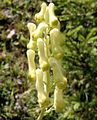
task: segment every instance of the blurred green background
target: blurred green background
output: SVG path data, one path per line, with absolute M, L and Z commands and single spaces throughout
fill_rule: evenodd
M 43 120 L 97 120 L 97 0 L 52 0 L 56 7 L 55 9 L 55 13 L 59 20 L 61 24 L 61 30 L 64 34 L 65 39 L 64 42 L 64 49 L 65 47 L 63 62 L 64 73 L 68 80 L 68 85 L 64 92 L 64 101 L 65 107 L 63 113 L 56 113 L 53 109 L 47 114 L 45 114 Z M 35 13 L 39 12 L 40 6 L 43 1 L 40 0 L 0 0 L 0 120 L 36 120 L 40 112 L 39 107 L 37 101 L 37 94 L 34 85 L 32 90 L 27 94 L 20 97 L 23 93 L 29 89 L 29 81 L 27 75 L 28 67 L 27 63 L 26 52 L 27 48 L 26 47 L 29 40 L 29 32 L 27 28 L 27 22 L 35 22 L 34 17 Z M 50 1 L 44 0 L 48 5 Z

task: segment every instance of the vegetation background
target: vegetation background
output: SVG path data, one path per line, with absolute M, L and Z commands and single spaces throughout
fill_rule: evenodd
M 64 42 L 65 51 L 64 52 L 63 64 L 64 72 L 68 80 L 68 85 L 64 92 L 64 100 L 65 108 L 64 113 L 57 113 L 53 110 L 44 116 L 43 120 L 97 120 L 97 0 L 51 0 L 56 6 L 55 12 L 61 24 L 61 30 L 64 34 L 65 39 Z M 29 81 L 27 77 L 28 66 L 27 65 L 26 51 L 27 49 L 26 47 L 29 40 L 29 32 L 27 28 L 27 22 L 34 22 L 34 15 L 40 10 L 40 6 L 43 1 L 39 0 L 0 0 L 0 120 L 35 120 L 39 114 L 39 109 L 37 101 L 37 94 L 35 88 L 27 94 L 22 97 L 19 97 L 28 90 L 29 86 Z M 43 0 L 48 4 L 49 4 L 49 1 Z

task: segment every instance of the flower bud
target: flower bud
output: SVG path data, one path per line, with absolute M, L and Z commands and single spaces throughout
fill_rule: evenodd
M 62 44 L 62 41 L 59 40 L 62 38 L 60 38 L 58 34 L 59 34 L 58 28 L 57 30 L 56 28 L 52 30 L 51 29 L 50 34 L 51 45 L 53 56 L 57 59 L 61 59 L 63 56 L 63 50 L 61 46 L 59 45 Z M 58 37 L 58 38 L 57 39 L 57 37 Z
M 36 29 L 36 25 L 33 23 L 28 23 L 27 26 L 29 30 L 30 34 L 30 40 L 28 44 L 27 43 L 27 48 L 30 49 L 35 50 L 37 46 L 36 45 L 36 41 L 33 41 L 32 34 L 35 29 Z
M 32 50 L 31 49 L 27 50 L 27 52 L 28 64 L 29 70 L 28 75 L 31 80 L 35 80 L 36 78 L 36 71 L 35 73 L 36 69 L 36 68 L 34 60 L 35 56 L 35 52 Z
M 48 58 L 46 57 L 44 48 L 45 46 L 44 45 L 44 41 L 40 38 L 38 38 L 37 41 L 38 52 L 39 58 L 40 68 L 44 71 L 48 70 L 49 67 Z
M 49 69 L 48 71 L 44 71 L 43 74 L 43 78 L 44 86 L 44 90 L 47 95 L 48 96 L 49 96 L 50 88 L 51 84 L 50 86 L 50 80 Z
M 66 76 L 65 78 L 62 72 L 62 69 L 58 61 L 54 58 L 50 58 L 49 60 L 50 62 L 51 67 L 52 65 L 53 71 L 53 75 L 55 83 L 58 88 L 63 89 L 65 88 L 67 84 L 67 81 Z
M 59 28 L 59 22 L 56 16 L 55 17 L 54 8 L 55 7 L 53 3 L 50 3 L 49 6 L 49 23 L 50 27 L 55 28 Z
M 37 69 L 36 72 L 36 87 L 38 94 L 38 100 L 40 107 L 44 107 L 48 105 L 49 101 L 49 100 L 44 90 L 43 77 L 43 73 L 41 69 Z
M 35 18 L 36 22 L 40 23 L 40 22 L 44 20 L 44 14 L 47 6 L 46 3 L 43 2 L 41 6 L 41 11 L 35 15 Z
M 64 108 L 64 102 L 63 95 L 62 91 L 63 93 L 62 89 L 61 89 L 56 86 L 54 92 L 54 107 L 57 113 L 58 112 L 62 112 Z
M 36 25 L 33 23 L 28 23 L 27 26 L 30 33 L 30 39 L 32 39 L 32 32 L 36 29 Z
M 41 22 L 38 26 L 36 30 L 32 33 L 32 38 L 33 36 L 34 40 L 38 40 L 36 39 L 39 38 L 43 36 L 43 33 L 45 33 L 46 29 L 48 26 L 45 22 Z
M 56 44 L 60 45 L 58 46 L 63 46 L 64 44 L 65 35 L 62 35 L 64 34 L 60 32 L 59 29 L 55 28 L 51 30 L 50 33 L 51 40 L 54 40 Z

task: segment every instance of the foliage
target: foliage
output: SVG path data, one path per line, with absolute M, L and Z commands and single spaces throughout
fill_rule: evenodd
M 96 74 L 97 70 L 96 65 L 97 67 L 97 41 L 96 43 L 97 37 L 97 0 L 53 0 L 56 6 L 56 15 L 58 16 L 61 23 L 61 29 L 64 33 L 65 37 L 64 47 L 65 47 L 63 63 L 64 71 L 68 79 L 68 86 L 64 92 L 64 100 L 65 108 L 64 113 L 60 114 L 52 110 L 48 114 L 44 116 L 44 120 L 49 119 L 56 120 L 96 120 L 97 118 L 97 76 Z M 29 86 L 27 78 L 27 62 L 25 53 L 29 35 L 26 26 L 29 21 L 31 22 L 35 20 L 31 18 L 40 8 L 41 1 L 38 2 L 33 0 L 1 0 L 0 7 L 0 119 L 10 119 L 10 120 L 14 119 L 27 120 L 36 119 L 40 111 L 37 106 L 37 101 L 36 92 L 33 87 L 31 94 L 27 94 L 22 97 L 22 100 L 19 96 L 23 93 L 28 90 Z M 8 36 L 12 30 L 15 30 L 15 34 L 8 38 Z
M 75 1 L 72 0 L 70 1 L 67 0 L 67 2 L 64 2 L 64 5 L 59 2 L 56 4 L 59 4 L 59 8 L 57 8 L 57 12 L 60 7 L 61 7 L 61 11 L 62 16 L 59 17 L 60 21 L 65 22 L 65 26 L 63 23 L 65 30 L 61 29 L 64 31 L 65 39 L 65 43 L 64 47 L 65 47 L 63 64 L 65 72 L 66 72 L 68 79 L 68 84 L 69 84 L 67 92 L 64 93 L 68 95 L 68 97 L 67 101 L 69 101 L 70 111 L 68 108 L 67 111 L 65 114 L 65 118 L 71 119 L 82 119 L 82 120 L 86 119 L 90 120 L 92 119 L 96 120 L 97 118 L 97 113 L 96 115 L 97 109 L 97 98 L 96 100 L 97 91 L 96 93 L 97 87 L 97 77 L 96 73 L 97 69 L 96 70 L 97 62 L 97 48 L 96 44 L 97 36 L 97 16 L 96 18 L 97 6 L 96 8 L 97 1 L 90 0 L 82 1 L 83 0 Z M 62 8 L 62 5 L 63 6 L 65 7 Z

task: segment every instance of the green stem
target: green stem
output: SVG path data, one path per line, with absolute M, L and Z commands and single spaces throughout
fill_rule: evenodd
M 43 108 L 42 107 L 41 112 L 38 118 L 36 119 L 38 120 L 42 120 L 45 110 L 45 108 Z

